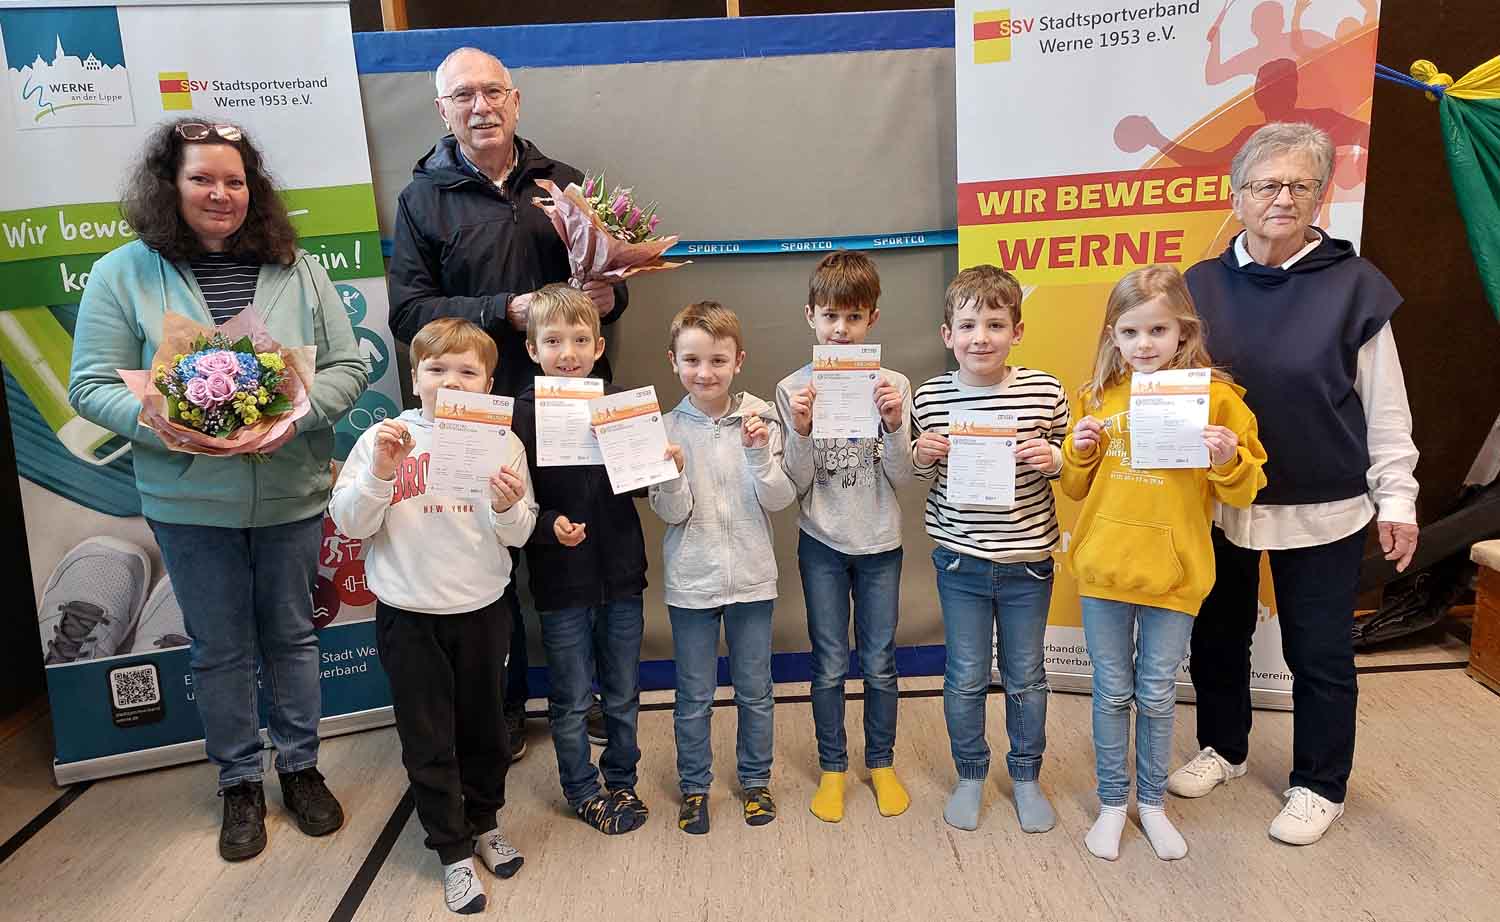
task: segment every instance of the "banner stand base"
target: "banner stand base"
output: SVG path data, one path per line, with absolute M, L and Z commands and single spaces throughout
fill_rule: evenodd
M 54 780 L 60 788 L 76 783 L 207 759 L 202 739 L 177 744 L 67 763 L 54 763 Z M 392 725 L 394 720 L 392 707 L 387 706 L 320 719 L 318 730 L 321 739 Z M 266 731 L 261 729 L 262 747 L 271 748 Z

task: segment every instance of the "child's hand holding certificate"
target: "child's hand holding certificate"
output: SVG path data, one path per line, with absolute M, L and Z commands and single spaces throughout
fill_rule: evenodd
M 879 374 L 881 346 L 862 345 L 818 345 L 813 349 L 812 383 L 817 395 L 813 405 L 812 439 L 872 438 L 878 436 L 880 419 L 874 395 L 881 379 Z
M 676 479 L 679 475 L 676 464 L 667 454 L 668 441 L 654 387 L 648 386 L 588 401 L 591 419 L 613 492 L 619 494 Z
M 536 417 L 537 466 L 601 465 L 605 462 L 592 429 L 589 407 L 590 401 L 603 395 L 603 383 L 601 379 L 536 376 L 534 386 Z
M 433 420 L 433 438 L 427 480 L 429 492 L 447 497 L 489 502 L 491 498 L 490 480 L 507 461 L 506 438 L 512 423 L 514 400 L 508 397 L 445 388 L 439 390 Z
M 1131 466 L 1135 469 L 1209 468 L 1209 451 L 1204 439 L 1204 430 L 1209 421 L 1211 368 L 1162 370 L 1151 374 L 1136 374 L 1132 377 L 1129 416 Z
M 950 446 L 947 461 L 947 498 L 955 504 L 1009 508 L 1014 505 L 1016 468 L 1017 420 L 1016 414 L 997 411 L 957 410 L 950 415 L 948 437 Z

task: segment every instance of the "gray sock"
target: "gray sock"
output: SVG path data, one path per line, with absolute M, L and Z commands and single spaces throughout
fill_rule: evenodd
M 1018 818 L 1023 831 L 1030 833 L 1041 833 L 1052 829 L 1056 823 L 1056 816 L 1052 807 L 1036 781 L 1013 781 L 1013 797 Z
M 977 830 L 984 783 L 982 779 L 959 779 L 948 801 L 944 811 L 944 819 L 949 825 L 966 830 Z

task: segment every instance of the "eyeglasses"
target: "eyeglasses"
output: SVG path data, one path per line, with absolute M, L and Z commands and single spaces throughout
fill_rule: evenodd
M 508 87 L 497 85 L 490 85 L 477 90 L 467 87 L 461 87 L 452 93 L 438 96 L 437 99 L 451 99 L 455 105 L 464 108 L 472 106 L 478 95 L 482 94 L 488 103 L 493 107 L 498 107 L 504 104 L 516 90 L 514 87 Z
M 227 141 L 236 142 L 241 140 L 243 136 L 240 128 L 236 126 L 227 124 L 212 124 L 200 122 L 186 122 L 176 126 L 177 133 L 184 139 L 190 141 L 201 141 L 214 134 Z
M 1241 190 L 1248 190 L 1251 197 L 1258 201 L 1268 202 L 1277 198 L 1283 188 L 1288 189 L 1295 200 L 1306 200 L 1316 195 L 1321 187 L 1321 181 L 1309 179 L 1284 182 L 1270 179 L 1250 182 L 1241 186 Z

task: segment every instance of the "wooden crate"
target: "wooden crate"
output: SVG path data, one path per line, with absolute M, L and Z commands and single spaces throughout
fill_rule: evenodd
M 1469 665 L 1467 671 L 1470 676 L 1500 694 L 1500 570 L 1496 566 L 1500 552 L 1500 541 L 1489 541 L 1475 546 L 1473 558 L 1479 565 L 1479 572 Z

